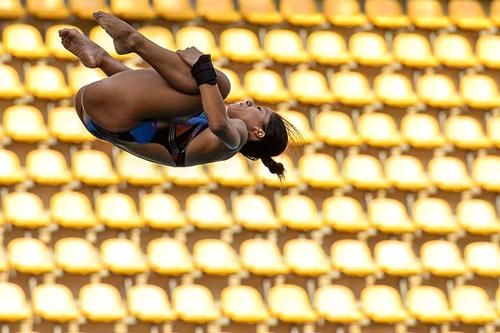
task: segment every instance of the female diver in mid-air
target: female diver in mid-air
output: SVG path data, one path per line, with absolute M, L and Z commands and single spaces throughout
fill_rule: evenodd
M 150 65 L 153 69 L 132 70 L 113 58 L 103 49 L 75 29 L 64 29 L 59 31 L 63 46 L 77 56 L 86 67 L 102 69 L 108 78 L 93 83 L 81 88 L 76 97 L 76 111 L 87 129 L 96 137 L 110 142 L 120 148 L 142 158 L 165 165 L 183 167 L 229 159 L 238 152 L 253 160 L 260 159 L 271 172 L 282 177 L 284 172 L 283 164 L 275 162 L 272 157 L 281 154 L 287 146 L 290 134 L 297 133 L 294 127 L 269 108 L 257 106 L 250 101 L 225 105 L 223 101 L 230 91 L 229 81 L 223 73 L 213 68 L 210 57 L 193 47 L 175 52 L 162 48 L 146 38 L 125 22 L 114 16 L 103 12 L 96 12 L 93 17 L 113 39 L 116 51 L 120 54 L 135 52 Z

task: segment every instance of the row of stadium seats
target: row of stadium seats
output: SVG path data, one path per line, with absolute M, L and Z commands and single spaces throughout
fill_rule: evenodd
M 218 230 L 239 225 L 246 229 L 259 231 L 274 230 L 284 227 L 289 229 L 302 231 L 317 230 L 324 227 L 343 232 L 360 232 L 372 229 L 391 234 L 413 233 L 419 230 L 430 234 L 441 235 L 465 231 L 472 234 L 485 235 L 492 235 L 500 231 L 500 221 L 492 203 L 482 199 L 464 199 L 459 202 L 454 213 L 447 201 L 436 197 L 423 197 L 412 203 L 410 213 L 403 203 L 395 199 L 379 197 L 368 201 L 365 214 L 359 201 L 349 196 L 333 196 L 326 199 L 321 203 L 321 212 L 311 199 L 304 195 L 290 194 L 279 197 L 276 201 L 274 212 L 270 201 L 263 196 L 254 194 L 242 194 L 232 199 L 230 211 L 222 197 L 211 193 L 199 193 L 190 195 L 186 200 L 184 211 L 180 207 L 179 202 L 170 194 L 154 192 L 141 196 L 139 204 L 139 212 L 133 199 L 125 193 L 104 193 L 95 198 L 95 214 L 88 196 L 78 192 L 65 191 L 54 194 L 50 200 L 50 211 L 46 210 L 39 196 L 29 192 L 11 192 L 3 197 L 3 218 L 0 223 L 8 223 L 21 228 L 43 228 L 53 222 L 67 228 L 92 228 L 102 224 L 109 228 L 128 229 L 148 226 L 155 229 L 170 230 L 192 226 L 204 230 Z
M 278 24 L 285 20 L 292 25 L 305 26 L 320 25 L 329 22 L 334 25 L 345 27 L 363 26 L 369 22 L 380 28 L 403 28 L 412 24 L 423 29 L 442 29 L 452 24 L 466 30 L 477 30 L 488 29 L 500 24 L 500 2 L 495 0 L 490 3 L 490 17 L 488 18 L 480 1 L 476 0 L 451 0 L 448 5 L 449 17 L 444 15 L 444 9 L 440 0 L 408 0 L 408 16 L 404 14 L 399 0 L 366 0 L 365 5 L 365 16 L 362 12 L 358 1 L 348 0 L 323 0 L 323 13 L 318 11 L 316 0 L 279 0 L 279 13 L 273 0 L 238 0 L 239 11 L 237 11 L 232 0 L 197 0 L 194 10 L 189 0 L 152 0 L 152 7 L 149 0 L 110 0 L 110 9 L 104 0 L 98 0 L 83 4 L 77 0 L 69 0 L 69 10 L 63 0 L 52 1 L 46 0 L 28 0 L 25 10 L 19 0 L 8 0 L 3 3 L 0 18 L 6 19 L 22 17 L 26 12 L 38 18 L 54 20 L 66 19 L 72 14 L 82 19 L 91 19 L 94 11 L 101 10 L 110 11 L 114 14 L 123 18 L 133 20 L 150 20 L 158 16 L 169 21 L 185 21 L 194 19 L 198 16 L 212 22 L 224 24 L 236 22 L 243 18 L 251 24 L 264 25 Z

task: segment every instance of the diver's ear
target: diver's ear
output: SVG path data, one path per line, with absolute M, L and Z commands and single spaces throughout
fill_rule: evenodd
M 253 133 L 257 139 L 261 139 L 265 136 L 265 132 L 262 128 L 258 127 L 254 127 L 252 130 Z

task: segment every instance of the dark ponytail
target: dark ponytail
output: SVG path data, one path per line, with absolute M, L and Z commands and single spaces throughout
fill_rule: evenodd
M 275 161 L 269 156 L 268 156 L 261 159 L 263 164 L 267 167 L 272 174 L 276 174 L 280 179 L 284 178 L 284 172 L 285 170 L 283 164 Z

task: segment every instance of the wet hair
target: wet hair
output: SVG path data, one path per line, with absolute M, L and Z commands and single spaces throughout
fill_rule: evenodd
M 272 111 L 268 122 L 264 129 L 265 133 L 264 137 L 256 141 L 252 140 L 248 140 L 246 144 L 241 148 L 240 153 L 252 160 L 261 159 L 262 163 L 267 167 L 272 174 L 276 174 L 281 179 L 283 179 L 285 171 L 283 164 L 275 161 L 272 157 L 280 155 L 287 147 L 289 141 L 294 142 L 297 137 L 300 137 L 300 133 L 295 127 L 295 126 L 278 114 Z

